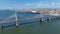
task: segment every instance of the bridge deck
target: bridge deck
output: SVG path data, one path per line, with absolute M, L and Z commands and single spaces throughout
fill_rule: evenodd
M 0 22 L 0 24 L 8 23 L 13 22 L 18 22 L 26 20 L 29 20 L 38 19 L 46 17 L 44 18 L 48 18 L 45 16 L 43 17 L 38 18 L 39 17 L 28 18 L 16 20 L 9 20 L 4 22 Z M 49 19 L 51 17 L 49 16 L 48 16 Z M 54 16 L 50 16 L 52 17 L 55 18 Z M 59 17 L 57 16 L 56 16 L 57 19 Z

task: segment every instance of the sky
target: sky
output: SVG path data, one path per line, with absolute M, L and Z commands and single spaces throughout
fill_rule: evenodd
M 60 0 L 0 0 L 0 9 L 23 9 L 36 8 L 60 8 Z

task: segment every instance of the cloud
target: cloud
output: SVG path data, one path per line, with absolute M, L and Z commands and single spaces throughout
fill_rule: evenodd
M 51 5 L 55 5 L 55 2 L 52 2 Z
M 22 6 L 32 6 L 36 4 L 34 4 L 25 4 Z
M 22 6 L 43 6 L 44 4 L 44 6 L 48 5 L 48 3 L 44 3 L 43 2 L 39 3 L 32 3 L 22 4 Z
M 19 4 L 19 6 L 28 7 L 47 7 L 45 8 L 50 7 L 48 8 L 54 7 L 52 8 L 59 7 L 60 5 L 60 3 L 58 2 L 50 2 L 52 3 L 45 2 L 41 2 L 39 3 L 29 3 L 23 4 Z

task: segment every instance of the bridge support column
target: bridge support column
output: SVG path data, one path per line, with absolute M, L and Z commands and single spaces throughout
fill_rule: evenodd
M 49 20 L 51 20 L 51 18 L 46 19 Z
M 44 19 L 42 18 L 40 18 L 40 22 L 44 22 Z
M 17 13 L 15 13 L 16 25 L 17 28 L 19 25 L 18 20 Z

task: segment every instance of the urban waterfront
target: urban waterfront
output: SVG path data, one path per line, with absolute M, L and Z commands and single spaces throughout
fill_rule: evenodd
M 60 34 L 60 0 L 0 0 L 0 34 Z

